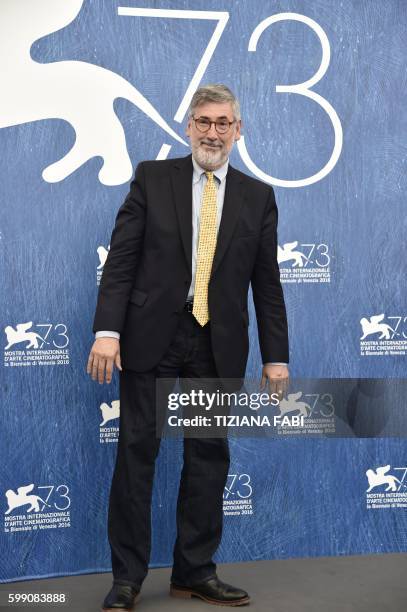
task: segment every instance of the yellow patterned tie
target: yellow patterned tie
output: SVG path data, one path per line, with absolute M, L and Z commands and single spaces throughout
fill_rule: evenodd
M 208 286 L 216 247 L 217 235 L 217 188 L 214 177 L 213 172 L 206 171 L 207 181 L 204 189 L 200 214 L 200 221 L 199 238 L 197 252 L 197 261 L 194 292 L 193 310 L 192 313 L 202 327 L 209 321 L 208 298 Z

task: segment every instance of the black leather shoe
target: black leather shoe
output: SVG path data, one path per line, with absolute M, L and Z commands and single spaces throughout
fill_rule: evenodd
M 122 610 L 126 611 L 128 610 L 132 610 L 139 597 L 139 590 L 138 590 L 130 585 L 113 584 L 112 588 L 106 597 L 103 603 L 102 610 L 107 611 L 112 610 L 116 612 Z
M 243 590 L 222 582 L 217 577 L 213 577 L 208 580 L 193 584 L 192 586 L 187 586 L 171 583 L 170 590 L 170 595 L 175 597 L 184 598 L 198 597 L 208 603 L 216 605 L 231 606 L 238 606 L 247 604 L 251 601 L 248 593 Z

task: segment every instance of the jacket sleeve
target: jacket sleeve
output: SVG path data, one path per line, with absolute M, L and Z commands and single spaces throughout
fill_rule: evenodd
M 124 324 L 129 298 L 134 282 L 144 237 L 146 209 L 145 180 L 143 162 L 136 167 L 134 178 L 130 185 L 130 190 L 117 214 L 113 231 L 111 236 L 110 249 L 103 270 L 98 296 L 93 326 L 93 332 L 106 330 L 121 332 Z
M 278 211 L 272 187 L 270 187 L 269 197 L 266 204 L 260 236 L 260 241 L 251 280 L 258 329 L 260 349 L 263 363 L 274 362 L 280 362 L 289 363 L 288 329 L 286 311 L 283 292 L 280 280 L 280 272 L 277 260 L 277 235 Z

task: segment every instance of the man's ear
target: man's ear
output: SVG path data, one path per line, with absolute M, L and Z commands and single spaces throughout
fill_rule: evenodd
M 187 125 L 185 129 L 185 132 L 188 137 L 190 136 L 191 125 L 191 121 L 189 118 Z
M 237 124 L 237 128 L 235 137 L 235 141 L 238 141 L 240 139 L 241 135 L 241 120 L 239 120 Z

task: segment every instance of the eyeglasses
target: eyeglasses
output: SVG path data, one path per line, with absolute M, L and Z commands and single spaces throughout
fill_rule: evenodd
M 215 124 L 215 129 L 218 134 L 224 134 L 228 132 L 232 124 L 236 122 L 236 120 L 231 121 L 231 122 L 226 119 L 222 119 L 215 121 L 211 121 L 207 118 L 203 117 L 196 118 L 192 117 L 195 123 L 196 128 L 203 133 L 208 132 L 213 124 Z

